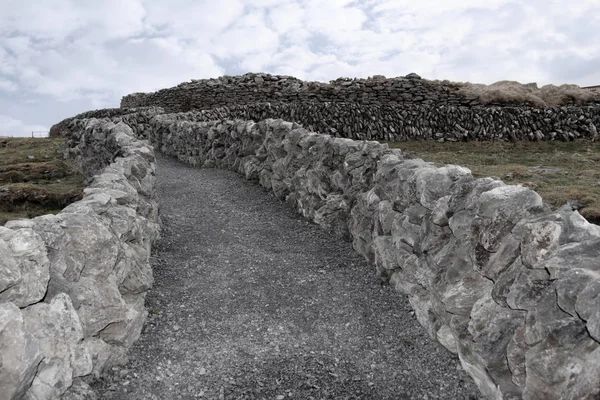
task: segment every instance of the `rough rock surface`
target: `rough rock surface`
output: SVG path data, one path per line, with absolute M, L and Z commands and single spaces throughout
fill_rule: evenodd
M 89 383 L 113 366 L 126 360 L 127 350 L 139 335 L 146 317 L 144 298 L 153 280 L 148 258 L 152 242 L 158 237 L 158 208 L 154 191 L 154 157 L 152 149 L 133 135 L 150 139 L 159 150 L 194 166 L 229 168 L 262 185 L 305 217 L 330 231 L 332 240 L 347 239 L 368 262 L 373 263 L 382 280 L 407 295 L 415 317 L 429 335 L 456 354 L 484 396 L 491 399 L 594 399 L 600 397 L 600 257 L 600 230 L 568 207 L 550 213 L 536 193 L 523 187 L 508 186 L 492 178 L 474 179 L 467 169 L 453 166 L 438 168 L 421 160 L 407 159 L 402 152 L 374 142 L 360 142 L 310 132 L 293 123 L 279 120 L 199 122 L 229 110 L 212 110 L 197 114 L 163 115 L 161 110 L 149 109 L 137 113 L 125 112 L 108 119 L 75 119 L 64 122 L 60 132 L 70 137 L 67 155 L 77 160 L 88 174 L 103 173 L 92 180 L 83 200 L 66 208 L 60 215 L 10 222 L 0 232 L 0 382 L 3 394 L 12 399 L 62 396 L 69 399 L 93 398 Z M 309 349 L 304 365 L 322 375 L 329 370 L 335 387 L 342 372 L 356 369 L 355 365 L 345 367 L 333 359 L 313 359 Z M 563 120 L 589 128 L 579 134 L 594 131 L 584 115 Z M 234 273 L 226 276 L 228 282 L 239 274 L 253 279 L 252 271 L 231 267 Z M 362 379 L 343 384 L 360 392 Z M 281 371 L 288 364 L 271 363 L 269 371 Z M 329 297 L 331 304 L 344 310 L 345 302 Z M 272 257 L 285 264 L 284 249 Z M 185 326 L 175 323 L 170 339 Z M 558 132 L 566 139 L 576 137 L 575 132 Z M 191 299 L 197 304 L 203 293 L 195 291 Z M 236 333 L 251 340 L 250 331 Z M 330 289 L 339 282 L 326 279 Z M 224 289 L 220 296 L 238 292 Z M 258 383 L 256 370 L 249 376 Z M 280 274 L 296 272 L 285 267 Z M 334 331 L 347 334 L 339 325 Z M 226 312 L 227 301 L 220 302 Z
M 358 142 L 309 132 L 295 124 L 279 120 L 188 122 L 183 115 L 158 115 L 151 120 L 144 133 L 160 151 L 195 166 L 230 168 L 269 189 L 307 218 L 352 241 L 354 249 L 375 265 L 382 278 L 407 295 L 417 318 L 430 335 L 459 356 L 461 363 L 487 398 L 563 399 L 592 398 L 600 393 L 600 385 L 583 372 L 598 367 L 598 307 L 600 230 L 568 207 L 550 213 L 535 192 L 519 186 L 508 186 L 492 178 L 476 179 L 464 168 L 450 166 L 439 169 L 421 160 L 407 160 L 401 152 L 375 142 Z
M 382 286 L 359 255 L 352 251 L 351 246 L 305 220 L 260 187 L 229 171 L 193 168 L 168 158 L 158 158 L 158 178 L 164 233 L 153 255 L 156 285 L 147 298 L 152 315 L 139 341 L 132 349 L 132 362 L 94 385 L 103 399 L 258 399 L 262 398 L 443 399 L 477 399 L 477 389 L 449 352 L 430 339 L 416 320 L 405 296 L 400 296 L 388 286 Z
M 154 154 L 148 143 L 136 139 L 133 130 L 122 122 L 116 124 L 108 120 L 74 120 L 67 124 L 70 147 L 67 152 L 88 172 L 91 181 L 82 200 L 70 205 L 57 215 L 47 215 L 28 220 L 9 221 L 0 231 L 0 399 L 81 399 L 93 397 L 88 383 L 114 364 L 124 363 L 127 350 L 139 336 L 147 314 L 144 305 L 145 296 L 153 281 L 149 258 L 151 245 L 158 237 L 158 204 L 155 197 Z

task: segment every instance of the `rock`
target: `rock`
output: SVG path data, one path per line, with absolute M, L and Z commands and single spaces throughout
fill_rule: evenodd
M 474 304 L 470 315 L 471 319 L 468 326 L 468 330 L 474 340 L 471 349 L 480 356 L 484 367 L 489 373 L 494 382 L 500 389 L 504 396 L 517 396 L 521 395 L 521 389 L 514 384 L 506 355 L 508 346 L 515 334 L 515 330 L 524 325 L 524 312 L 514 311 L 501 306 L 494 302 L 489 292 Z
M 111 319 L 115 319 L 117 321 L 110 324 L 100 331 L 99 336 L 108 343 L 129 348 L 138 340 L 142 330 L 143 325 L 146 320 L 148 313 L 144 306 L 145 295 L 136 295 L 132 296 L 124 296 L 124 301 L 126 309 L 125 317 L 121 317 L 121 309 L 115 310 L 117 311 Z
M 77 314 L 71 303 L 70 298 L 65 294 L 57 294 L 50 303 L 40 303 L 29 307 L 23 312 L 25 329 L 36 338 L 44 358 L 40 365 L 35 378 L 27 393 L 30 398 L 58 398 L 71 386 L 73 377 L 88 375 L 92 370 L 92 360 L 89 354 L 82 345 L 83 335 L 83 330 Z
M 423 79 L 420 76 L 415 73 L 410 73 L 404 77 L 407 79 L 419 79 L 417 80 Z
M 567 400 L 592 400 L 600 398 L 600 386 L 598 383 L 598 378 L 600 375 L 600 347 L 598 347 L 586 357 L 585 366 L 575 378 L 571 385 L 567 388 L 563 394 L 563 398 Z
M 97 400 L 98 396 L 88 384 L 83 381 L 79 379 L 75 379 L 72 386 L 62 395 L 61 400 Z
M 451 196 L 447 195 L 442 197 L 437 200 L 435 206 L 433 207 L 432 218 L 433 223 L 440 226 L 448 226 L 449 223 L 450 205 Z
M 515 278 L 510 281 L 502 284 L 508 289 L 502 289 L 502 293 L 508 306 L 515 310 L 530 310 L 534 308 L 544 294 L 551 283 L 550 276 L 546 270 L 533 270 L 524 268 L 520 258 L 515 261 L 515 270 L 516 274 Z
M 543 203 L 541 197 L 533 191 L 527 188 L 520 186 L 501 186 L 482 193 L 477 202 L 478 204 L 477 214 L 484 218 L 493 218 L 498 211 L 506 209 L 512 209 L 516 211 L 525 210 L 537 207 L 541 207 Z
M 600 237 L 591 237 L 578 243 L 571 243 L 560 247 L 544 264 L 544 266 L 550 274 L 552 279 L 557 279 L 561 277 L 575 265 L 579 268 L 597 272 L 600 271 L 600 264 L 598 263 L 597 250 L 600 246 Z
M 386 280 L 390 278 L 396 269 L 400 267 L 397 257 L 393 240 L 391 236 L 379 236 L 374 238 L 373 243 L 374 258 L 378 274 Z
M 600 347 L 599 343 L 582 335 L 585 330 L 579 323 L 567 325 L 563 329 L 566 341 L 557 343 L 556 338 L 550 337 L 531 348 L 525 353 L 527 374 L 525 389 L 523 393 L 523 399 L 536 399 L 540 397 L 550 399 L 563 399 L 568 397 L 567 393 L 580 391 L 585 387 L 588 392 L 582 393 L 585 398 L 590 398 L 597 390 L 597 381 L 595 387 L 587 382 L 589 374 L 586 370 L 589 368 L 593 371 L 598 369 L 597 360 L 592 360 Z
M 525 217 L 529 216 L 533 210 L 541 209 L 543 205 L 541 197 L 535 192 L 520 186 L 502 186 L 483 193 L 478 202 L 478 209 L 477 232 L 473 234 L 478 234 L 479 242 L 484 249 L 489 252 L 496 252 L 501 247 L 506 236 L 511 234 L 516 225 Z
M 512 380 L 520 389 L 526 386 L 526 359 L 525 355 L 530 346 L 528 346 L 525 340 L 525 327 L 521 326 L 516 329 L 507 346 L 507 362 L 512 375 Z
M 6 271 L 6 275 L 0 278 L 0 282 L 4 281 L 4 289 L 0 291 L 0 301 L 10 301 L 22 308 L 41 300 L 45 296 L 50 276 L 49 269 L 49 262 L 44 243 L 38 235 L 30 228 L 16 229 L 16 230 L 0 227 L 0 249 L 0 254 L 4 253 L 7 257 L 0 261 L 0 267 Z
M 82 208 L 74 203 L 60 213 L 61 225 L 67 236 L 62 251 L 69 256 L 64 258 L 64 264 L 53 266 L 52 276 L 63 278 L 69 281 L 76 281 L 83 277 L 97 277 L 103 279 L 110 275 L 117 261 L 118 250 L 117 239 L 114 235 L 102 221 L 91 209 Z M 95 254 L 94 259 L 89 259 L 88 254 Z
M 0 240 L 0 295 L 6 290 L 19 284 L 22 282 L 22 277 L 18 262 L 14 258 L 8 244 L 4 240 Z
M 456 339 L 452 331 L 448 325 L 444 325 L 437 331 L 436 338 L 439 343 L 443 345 L 447 349 L 456 355 L 457 351 L 457 346 Z
M 39 366 L 44 357 L 39 348 L 39 344 L 31 334 L 25 328 L 22 314 L 18 307 L 11 303 L 0 303 L 0 388 L 2 388 L 2 397 L 6 399 L 21 399 L 30 386 L 37 372 Z
M 524 265 L 530 268 L 534 268 L 542 260 L 549 257 L 559 246 L 559 241 L 562 231 L 561 225 L 551 221 L 542 221 L 542 222 L 526 224 L 525 229 L 521 243 L 521 255 Z M 545 264 L 540 264 L 543 269 Z
M 581 291 L 577 295 L 577 299 L 575 303 L 575 310 L 580 318 L 586 321 L 586 325 L 590 336 L 599 342 L 600 342 L 600 274 L 596 273 L 590 273 L 594 279 L 584 284 L 579 279 L 576 286 L 582 287 Z M 575 289 L 569 288 L 563 293 L 561 292 L 566 303 L 570 305 L 568 302 L 573 299 Z
M 450 318 L 450 326 L 456 339 L 458 353 L 462 368 L 472 377 L 475 383 L 486 399 L 503 400 L 503 395 L 499 388 L 494 382 L 487 372 L 483 365 L 483 361 L 479 355 L 472 350 L 470 336 L 468 329 L 469 321 L 468 317 L 455 315 Z
M 462 175 L 470 173 L 468 169 L 455 166 L 447 166 L 442 168 L 427 168 L 419 169 L 415 174 L 416 193 L 421 204 L 430 210 L 434 209 L 438 200 L 447 195 L 452 184 Z

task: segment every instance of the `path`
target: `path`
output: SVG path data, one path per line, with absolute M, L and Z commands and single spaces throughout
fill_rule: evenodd
M 477 399 L 477 391 L 471 379 L 458 367 L 456 358 L 430 339 L 416 320 L 406 299 L 388 286 L 381 286 L 372 268 L 344 242 L 303 219 L 262 188 L 229 171 L 191 168 L 174 160 L 158 157 L 159 194 L 164 228 L 163 237 L 154 251 L 155 286 L 150 292 L 147 301 L 151 314 L 142 336 L 131 351 L 131 363 L 97 384 L 96 388 L 104 399 L 455 399 Z

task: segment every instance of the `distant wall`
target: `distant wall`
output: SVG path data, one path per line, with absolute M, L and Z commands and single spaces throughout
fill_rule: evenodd
M 371 79 L 339 79 L 330 83 L 314 82 L 306 82 L 293 77 L 264 74 L 246 74 L 248 75 L 200 80 L 183 83 L 173 88 L 163 89 L 153 93 L 137 93 L 124 96 L 121 101 L 121 108 L 156 106 L 163 107 L 167 113 L 190 111 L 196 109 L 207 109 L 228 106 L 267 102 L 300 103 L 350 102 L 364 105 L 375 104 L 386 104 L 393 105 L 404 104 L 475 105 L 480 103 L 474 98 L 467 98 L 457 93 L 457 88 L 449 84 L 435 83 L 415 77 L 404 77 L 388 79 L 382 77 Z
M 484 395 L 490 399 L 594 399 L 600 396 L 600 243 L 600 228 L 587 222 L 575 211 L 566 208 L 550 213 L 537 193 L 520 186 L 509 186 L 491 178 L 475 179 L 467 169 L 456 166 L 437 167 L 418 159 L 407 159 L 403 153 L 376 142 L 361 142 L 308 132 L 296 124 L 279 120 L 189 122 L 184 115 L 158 115 L 151 119 L 142 133 L 162 152 L 196 166 L 230 168 L 261 184 L 296 209 L 305 217 L 353 242 L 353 248 L 375 265 L 379 275 L 407 295 L 419 321 L 430 335 L 459 357 L 464 368 L 473 378 Z
M 306 82 L 292 77 L 263 74 L 248 74 L 240 76 L 192 81 L 152 93 L 138 93 L 125 96 L 121 102 L 121 108 L 159 106 L 167 113 L 200 112 L 195 116 L 186 118 L 198 120 L 223 119 L 242 119 L 258 121 L 267 118 L 279 118 L 298 123 L 310 130 L 335 136 L 357 139 L 398 141 L 409 140 L 555 140 L 596 139 L 600 125 L 600 103 L 543 108 L 539 108 L 516 102 L 493 102 L 483 105 L 477 96 L 466 96 L 459 92 L 459 85 L 445 81 L 437 82 L 420 79 L 417 75 L 395 78 L 376 77 L 369 79 L 339 79 L 330 83 Z
M 65 122 L 62 132 L 69 142 L 68 155 L 81 165 L 90 178 L 98 173 L 86 189 L 83 199 L 70 205 L 58 214 L 8 222 L 0 231 L 0 399 L 19 399 L 96 398 L 87 384 L 99 377 L 106 368 L 126 361 L 128 349 L 139 336 L 147 315 L 144 304 L 146 292 L 152 285 L 153 278 L 149 260 L 151 245 L 159 236 L 158 206 L 155 193 L 155 162 L 153 149 L 148 143 L 137 139 L 132 129 L 123 122 L 114 123 L 105 119 L 76 119 Z
M 580 139 L 596 140 L 600 126 L 600 107 L 593 106 L 579 107 L 562 107 L 541 109 L 530 107 L 466 107 L 422 105 L 361 105 L 345 103 L 258 103 L 241 105 L 175 114 L 170 118 L 194 121 L 207 121 L 221 119 L 238 119 L 259 121 L 267 118 L 280 119 L 296 122 L 309 130 L 334 136 L 363 140 L 384 140 L 391 141 L 424 140 L 456 141 L 479 140 L 517 141 L 522 140 L 562 140 L 566 141 Z

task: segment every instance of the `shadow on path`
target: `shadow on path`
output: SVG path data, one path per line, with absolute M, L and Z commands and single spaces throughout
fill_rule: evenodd
M 265 190 L 230 171 L 192 168 L 161 155 L 158 159 L 159 194 L 164 225 L 163 237 L 154 251 L 152 262 L 155 274 L 155 286 L 146 298 L 150 317 L 142 335 L 131 351 L 131 362 L 98 383 L 95 388 L 104 399 L 461 399 L 475 399 L 479 397 L 472 381 L 457 365 L 457 358 L 431 340 L 416 320 L 405 297 L 386 286 L 381 286 L 373 269 L 348 244 L 303 219 Z

